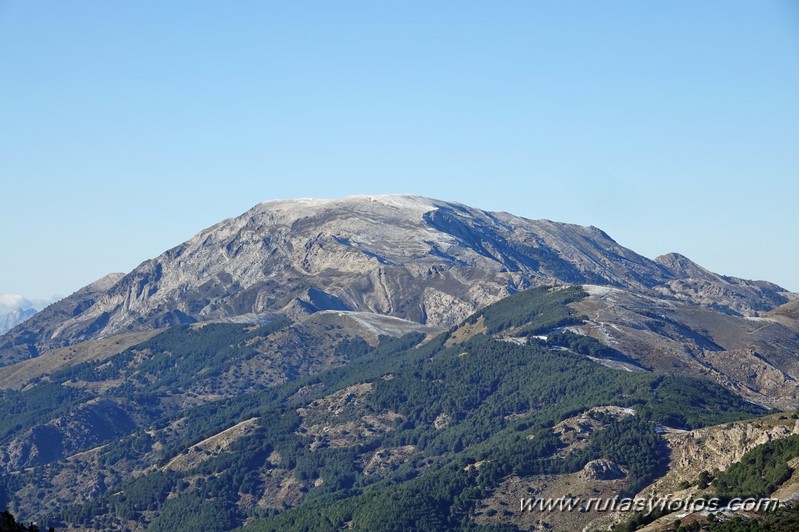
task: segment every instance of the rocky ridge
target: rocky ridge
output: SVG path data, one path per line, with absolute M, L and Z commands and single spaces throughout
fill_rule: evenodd
M 263 202 L 245 213 L 205 229 L 186 242 L 140 265 L 128 275 L 111 274 L 52 306 L 0 338 L 0 363 L 6 364 L 37 356 L 40 352 L 111 334 L 241 316 L 255 320 L 278 312 L 296 318 L 323 310 L 358 311 L 387 315 L 439 327 L 449 327 L 479 308 L 517 291 L 541 284 L 592 284 L 613 286 L 721 309 L 729 313 L 751 315 L 778 307 L 796 296 L 773 284 L 718 276 L 673 253 L 653 261 L 624 248 L 599 229 L 485 211 L 454 203 L 413 196 L 355 196 L 334 200 L 283 200 Z

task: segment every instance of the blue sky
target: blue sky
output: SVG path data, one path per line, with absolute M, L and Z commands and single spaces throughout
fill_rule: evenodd
M 521 215 L 601 227 L 623 245 L 650 257 L 677 250 L 718 273 L 770 280 L 799 291 L 797 231 L 799 224 L 799 7 L 792 1 L 546 2 L 406 2 L 0 1 L 0 293 L 20 293 L 30 298 L 66 295 L 110 271 L 127 271 L 210 225 L 268 199 L 390 193 L 418 194 Z

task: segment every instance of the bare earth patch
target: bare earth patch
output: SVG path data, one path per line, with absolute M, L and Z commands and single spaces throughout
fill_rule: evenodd
M 364 475 L 384 475 L 395 469 L 400 464 L 404 463 L 415 452 L 416 448 L 414 445 L 407 445 L 394 448 L 382 448 L 376 451 L 369 456 L 363 468 Z
M 445 347 L 450 347 L 453 345 L 459 344 L 464 342 L 476 335 L 487 331 L 485 324 L 484 316 L 480 316 L 475 323 L 465 323 L 459 327 L 451 334 L 449 339 L 445 342 Z
M 187 471 L 194 468 L 201 463 L 228 450 L 231 444 L 240 438 L 249 434 L 256 430 L 260 418 L 251 418 L 194 445 L 188 448 L 184 453 L 177 456 L 170 461 L 164 468 L 165 470 L 178 471 Z

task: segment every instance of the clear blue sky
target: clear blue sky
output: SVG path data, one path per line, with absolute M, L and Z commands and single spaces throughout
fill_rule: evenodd
M 622 244 L 650 257 L 676 250 L 719 273 L 770 280 L 799 291 L 799 183 L 799 4 L 791 1 L 380 2 L 28 1 L 0 1 L 0 293 L 20 293 L 30 298 L 66 295 L 110 271 L 127 271 L 210 225 L 267 199 L 389 193 L 413 193 L 521 215 L 601 227 Z

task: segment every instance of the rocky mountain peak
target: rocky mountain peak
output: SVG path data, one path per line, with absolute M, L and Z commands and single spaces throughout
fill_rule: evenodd
M 663 265 L 674 273 L 679 277 L 698 278 L 707 278 L 718 279 L 719 276 L 702 267 L 680 253 L 672 252 L 657 257 L 653 260 Z
M 664 266 L 674 278 L 658 288 L 659 292 L 679 299 L 717 308 L 736 314 L 753 316 L 761 312 L 770 310 L 792 299 L 795 295 L 772 283 L 764 281 L 754 281 L 716 274 L 697 264 L 679 253 L 670 253 L 656 258 L 655 262 Z
M 275 200 L 260 203 L 238 217 L 227 219 L 196 234 L 186 242 L 142 264 L 127 275 L 113 274 L 77 292 L 56 310 L 33 317 L 27 330 L 12 331 L 0 345 L 0 353 L 36 355 L 39 351 L 115 333 L 194 322 L 244 316 L 254 320 L 277 313 L 296 317 L 324 310 L 364 311 L 448 328 L 480 307 L 520 290 L 542 284 L 592 284 L 620 287 L 638 292 L 665 291 L 682 296 L 688 290 L 678 282 L 702 272 L 704 281 L 726 290 L 728 281 L 674 254 L 653 261 L 623 247 L 599 229 L 480 210 L 457 203 L 409 195 L 388 195 L 319 199 Z M 753 297 L 758 308 L 783 303 L 763 295 L 763 287 L 746 286 L 736 304 L 745 311 Z M 766 287 L 770 295 L 782 289 Z

